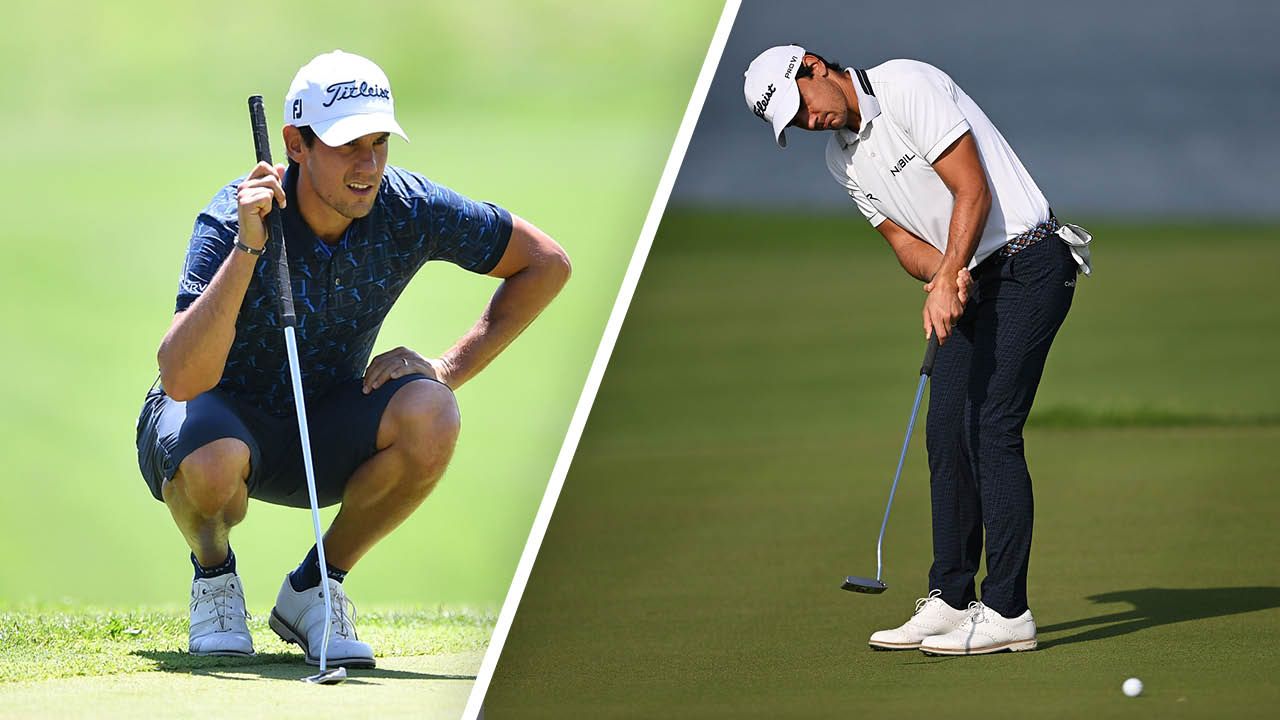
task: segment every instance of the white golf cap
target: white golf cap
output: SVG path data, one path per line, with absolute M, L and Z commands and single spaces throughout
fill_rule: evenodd
M 800 108 L 800 95 L 796 80 L 796 71 L 800 68 L 805 52 L 804 48 L 794 45 L 773 47 L 763 52 L 752 61 L 745 72 L 744 93 L 746 102 L 752 112 L 770 124 L 779 147 L 786 148 L 786 140 L 783 132 Z
M 395 119 L 390 83 L 384 72 L 373 62 L 361 56 L 337 50 L 318 56 L 302 67 L 294 77 L 285 100 L 283 116 L 287 125 L 310 126 L 322 142 L 331 147 L 339 146 L 370 133 L 390 132 L 409 140 Z

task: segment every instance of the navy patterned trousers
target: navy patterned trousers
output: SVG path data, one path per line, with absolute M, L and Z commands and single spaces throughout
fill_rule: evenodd
M 986 540 L 987 575 L 982 583 L 982 602 L 1005 617 L 1015 617 L 1027 610 L 1027 579 L 1033 527 L 1033 500 L 1031 479 L 1024 456 L 1023 428 L 1031 408 L 1050 347 L 1071 305 L 1078 267 L 1065 244 L 1052 235 L 1009 256 L 991 255 L 973 270 L 974 287 L 962 318 L 939 351 L 932 377 L 926 429 L 930 471 L 934 558 L 929 577 L 930 589 L 941 589 L 943 601 L 959 609 L 976 599 L 975 581 Z

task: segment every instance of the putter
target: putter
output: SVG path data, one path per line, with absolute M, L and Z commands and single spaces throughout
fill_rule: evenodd
M 901 452 L 881 526 L 876 548 L 877 564 L 877 572 L 874 579 L 856 576 L 846 576 L 841 589 L 853 592 L 872 594 L 883 593 L 888 587 L 882 580 L 882 545 L 892 505 L 901 474 L 910 440 L 927 380 L 931 375 L 939 345 L 937 337 L 931 333 L 921 369 L 919 383 Z
M 295 331 L 296 319 L 291 290 L 286 248 L 284 244 L 283 226 L 278 202 L 274 201 L 272 210 L 268 215 L 268 245 L 276 255 L 277 303 L 283 327 L 297 415 L 321 578 L 321 585 L 326 615 L 326 627 L 320 650 L 318 673 L 301 679 L 307 683 L 329 685 L 342 683 L 348 677 L 345 667 L 327 668 L 327 649 L 332 621 L 332 606 L 319 512 L 309 434 Z M 270 147 L 262 96 L 253 94 L 248 101 L 257 161 L 272 164 Z

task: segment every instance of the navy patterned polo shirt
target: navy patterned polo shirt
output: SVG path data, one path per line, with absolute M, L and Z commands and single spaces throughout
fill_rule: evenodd
M 289 201 L 282 217 L 297 321 L 296 331 L 304 391 L 308 400 L 326 395 L 338 382 L 362 378 L 383 320 L 414 274 L 429 260 L 443 260 L 480 274 L 490 272 L 503 256 L 512 230 L 511 214 L 495 205 L 474 201 L 410 171 L 387 165 L 371 214 L 353 221 L 338 243 L 330 246 L 315 236 L 297 210 L 295 168 L 285 174 L 285 192 Z M 283 330 L 273 292 L 274 254 L 269 250 L 257 264 L 236 322 L 236 333 L 219 388 L 278 416 L 294 412 Z M 184 311 L 203 293 L 233 248 L 238 229 L 236 190 L 243 177 L 222 188 L 196 220 L 179 286 L 176 311 Z

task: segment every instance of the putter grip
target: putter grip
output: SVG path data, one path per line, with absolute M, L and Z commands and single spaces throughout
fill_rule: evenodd
M 286 248 L 284 243 L 282 221 L 278 202 L 273 200 L 273 207 L 267 218 L 268 244 L 275 254 L 276 262 L 276 277 L 277 305 L 283 326 L 288 327 L 296 326 L 296 319 L 292 295 Z M 272 160 L 262 96 L 253 94 L 248 100 L 253 136 L 257 161 L 271 164 Z
M 936 336 L 931 333 L 928 342 L 926 351 L 920 372 L 922 375 L 931 376 L 939 347 L 939 343 Z

